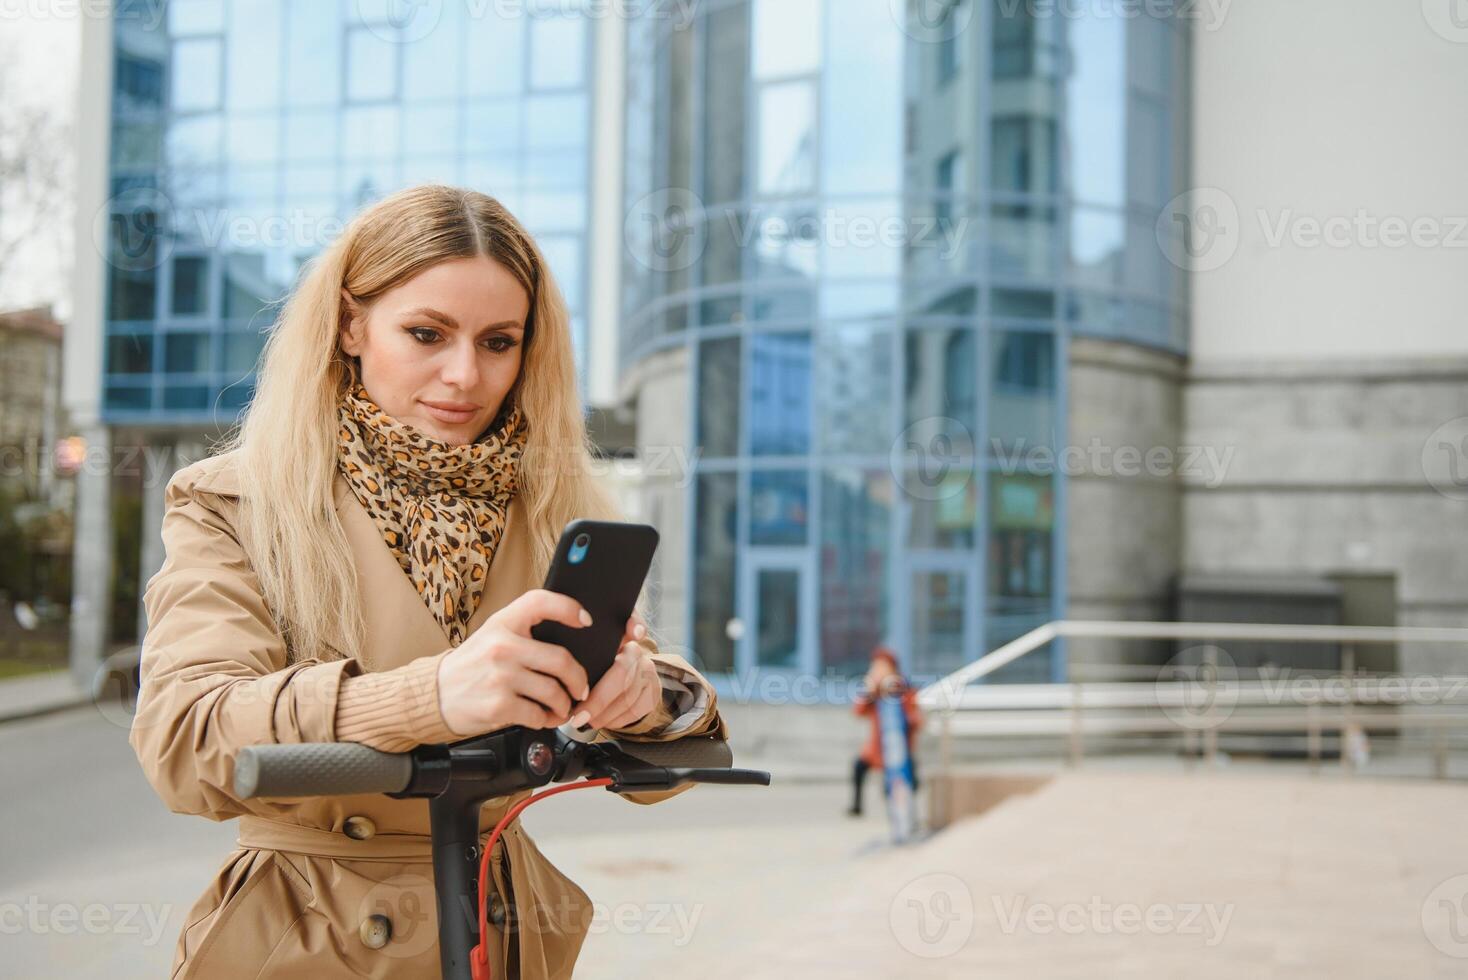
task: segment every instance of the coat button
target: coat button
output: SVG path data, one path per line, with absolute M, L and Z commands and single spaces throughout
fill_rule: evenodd
M 375 823 L 368 817 L 355 815 L 346 818 L 343 824 L 343 831 L 346 836 L 355 840 L 367 840 L 375 834 Z
M 380 949 L 387 945 L 391 937 L 392 931 L 391 921 L 384 915 L 378 914 L 373 914 L 364 919 L 359 928 L 359 935 L 363 944 L 372 950 Z
M 488 916 L 490 921 L 497 926 L 502 926 L 506 917 L 506 911 L 504 903 L 500 895 L 496 893 L 490 896 L 488 908 Z

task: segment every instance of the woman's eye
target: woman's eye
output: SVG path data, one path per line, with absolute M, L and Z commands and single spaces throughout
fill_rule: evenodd
M 515 342 L 507 338 L 501 337 L 492 338 L 486 342 L 486 346 L 491 350 L 497 353 L 502 353 L 515 346 Z
M 409 334 L 422 343 L 432 343 L 438 339 L 438 335 L 436 331 L 430 328 L 420 327 L 408 329 Z

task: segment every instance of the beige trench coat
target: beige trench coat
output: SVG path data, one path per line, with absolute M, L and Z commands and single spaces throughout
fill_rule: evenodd
M 449 649 L 450 642 L 390 553 L 377 528 L 339 474 L 334 485 L 335 502 L 356 560 L 367 630 L 365 657 L 286 664 L 286 650 L 231 525 L 240 493 L 231 453 L 180 469 L 167 486 L 163 533 L 167 560 L 145 589 L 148 624 L 142 659 L 143 680 L 130 740 L 150 782 L 172 810 L 222 821 L 239 817 L 239 842 L 186 917 L 174 958 L 173 978 L 439 978 L 427 802 L 374 796 L 236 800 L 232 792 L 233 756 L 245 744 L 333 741 L 337 692 L 344 677 L 396 668 Z M 493 977 L 568 978 L 593 916 L 590 898 L 543 856 L 517 819 L 491 857 L 495 896 L 513 895 L 515 911 L 502 929 L 490 924 Z M 540 581 L 533 581 L 525 514 L 516 497 L 471 629 Z M 675 672 L 703 687 L 696 710 L 678 718 L 677 735 L 664 731 L 674 714 L 665 706 L 628 732 L 651 741 L 712 732 L 728 737 L 711 689 L 681 657 L 654 650 L 660 672 Z M 480 828 L 486 834 L 522 793 L 484 806 Z M 392 937 L 380 947 L 362 923 L 373 914 L 389 917 Z M 653 803 L 679 791 L 631 796 L 635 803 Z M 514 939 L 519 964 L 507 963 Z

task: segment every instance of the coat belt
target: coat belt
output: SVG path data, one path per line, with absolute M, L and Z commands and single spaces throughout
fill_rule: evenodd
M 239 822 L 238 844 L 242 847 L 348 860 L 387 861 L 406 863 L 432 863 L 431 837 L 420 834 L 378 832 L 364 840 L 353 839 L 342 832 L 286 823 L 252 815 L 240 815 Z M 520 823 L 517 817 L 506 829 L 501 838 L 519 835 Z M 481 846 L 487 841 L 490 830 L 480 830 Z

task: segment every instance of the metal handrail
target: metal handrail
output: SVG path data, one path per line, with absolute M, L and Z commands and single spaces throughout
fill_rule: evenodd
M 1227 689 L 1235 707 L 1277 707 L 1281 690 L 1287 690 L 1291 707 L 1305 706 L 1304 713 L 1272 711 L 1266 724 L 1253 712 L 1235 716 L 1232 710 L 1209 720 L 1200 732 L 1177 727 L 1187 741 L 1201 733 L 1205 758 L 1215 761 L 1219 729 L 1257 730 L 1269 723 L 1286 730 L 1303 730 L 1313 763 L 1319 759 L 1322 732 L 1386 727 L 1379 717 L 1366 717 L 1355 709 L 1380 704 L 1385 681 L 1357 677 L 1353 648 L 1359 644 L 1468 643 L 1468 629 L 1420 627 L 1321 626 L 1310 625 L 1096 621 L 1052 621 L 1023 635 L 919 690 L 918 701 L 923 707 L 940 712 L 940 767 L 946 777 L 952 766 L 953 715 L 958 711 L 981 711 L 1016 705 L 1000 705 L 993 693 L 970 694 L 970 685 L 1060 638 L 1167 640 L 1232 640 L 1343 644 L 1341 671 L 1332 674 L 1346 693 L 1311 698 L 1299 696 L 1299 682 L 1233 681 Z M 1030 732 L 1067 733 L 1071 764 L 1078 764 L 1083 755 L 1083 708 L 1166 708 L 1186 701 L 1169 687 L 1179 683 L 1160 677 L 1152 684 L 1097 683 L 1053 685 L 1068 692 L 1054 707 L 1070 710 L 1069 724 L 1029 725 Z M 1144 733 L 1160 730 L 1153 716 L 1108 714 L 1104 727 L 1110 731 Z M 1468 728 L 1468 713 L 1437 716 L 1430 726 L 1441 732 L 1450 727 Z M 1446 775 L 1446 749 L 1442 733 L 1435 738 L 1436 774 Z M 1468 698 L 1468 692 L 1457 690 L 1439 703 L 1456 706 Z M 1036 685 L 1024 685 L 1025 698 L 1034 706 Z M 1439 682 L 1464 680 L 1454 676 L 1423 675 Z M 1342 767 L 1353 772 L 1348 752 L 1341 751 Z M 1151 687 L 1151 698 L 1137 696 L 1138 688 Z M 1340 709 L 1327 714 L 1321 707 Z M 997 687 L 978 690 L 997 693 Z

